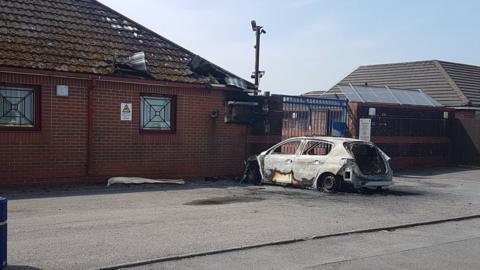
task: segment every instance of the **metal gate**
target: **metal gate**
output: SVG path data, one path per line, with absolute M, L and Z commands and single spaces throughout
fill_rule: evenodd
M 318 98 L 298 96 L 283 96 L 283 112 L 282 139 L 300 136 L 331 136 L 340 137 L 346 135 L 347 124 L 348 100 Z

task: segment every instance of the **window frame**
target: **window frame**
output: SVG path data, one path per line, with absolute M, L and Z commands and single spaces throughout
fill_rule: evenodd
M 41 86 L 37 85 L 22 84 L 10 83 L 5 83 L 1 82 L 0 87 L 27 88 L 33 91 L 34 95 L 34 101 L 33 99 L 34 109 L 34 122 L 32 127 L 19 127 L 21 126 L 10 127 L 0 126 L 0 132 L 16 132 L 20 131 L 27 132 L 33 132 L 41 130 Z
M 139 132 L 142 134 L 176 134 L 177 118 L 177 96 L 175 95 L 160 94 L 152 93 L 141 93 L 139 97 L 140 102 L 139 103 L 139 111 L 138 115 L 139 127 Z M 142 111 L 143 107 L 142 100 L 143 97 L 164 98 L 169 98 L 171 103 L 170 110 L 170 130 L 154 129 L 144 129 L 142 121 Z
M 292 139 L 288 139 L 277 144 L 270 148 L 267 153 L 269 155 L 297 155 L 300 153 L 300 149 L 303 149 L 303 141 L 302 139 L 298 139 L 294 138 Z M 298 142 L 299 144 L 297 148 L 295 153 L 291 154 L 281 153 L 275 152 L 275 150 L 289 143 L 293 143 L 291 142 Z
M 335 144 L 329 141 L 324 140 L 312 139 L 306 139 L 299 154 L 301 156 L 326 156 L 330 155 L 331 151 L 332 151 L 335 145 Z M 307 155 L 303 153 L 307 150 L 306 148 L 309 142 L 320 143 L 328 144 L 330 147 L 330 149 L 327 154 L 323 155 Z

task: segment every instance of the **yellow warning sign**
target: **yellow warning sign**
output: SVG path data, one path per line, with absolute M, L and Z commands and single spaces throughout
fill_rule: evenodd
M 124 113 L 130 113 L 131 112 L 129 107 L 128 104 L 125 104 L 125 105 L 122 111 Z
M 121 113 L 121 121 L 132 121 L 132 103 L 121 103 L 120 109 Z

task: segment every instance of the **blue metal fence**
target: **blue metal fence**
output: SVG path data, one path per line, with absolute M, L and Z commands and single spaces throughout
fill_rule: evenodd
M 284 115 L 283 120 L 282 139 L 300 136 L 332 136 L 341 137 L 346 135 L 348 110 L 348 100 L 318 98 L 298 96 L 283 96 L 283 109 Z

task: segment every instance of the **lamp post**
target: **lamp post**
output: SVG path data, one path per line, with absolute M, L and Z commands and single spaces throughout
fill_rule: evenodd
M 258 95 L 259 89 L 259 80 L 265 73 L 265 71 L 259 71 L 259 67 L 260 49 L 260 38 L 261 34 L 266 34 L 266 32 L 263 28 L 263 26 L 261 26 L 257 25 L 255 20 L 251 21 L 252 30 L 255 32 L 256 36 L 255 54 L 255 70 L 251 77 L 255 79 L 255 83 L 256 89 L 253 95 Z

